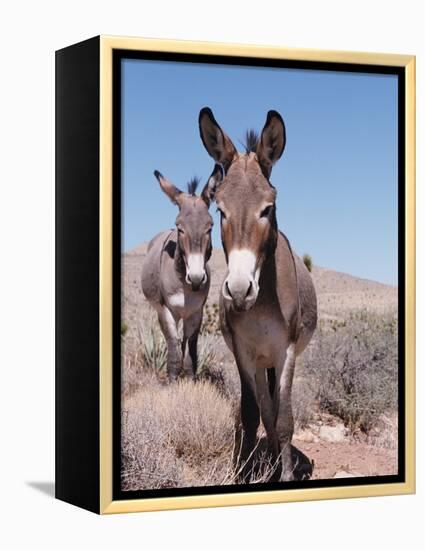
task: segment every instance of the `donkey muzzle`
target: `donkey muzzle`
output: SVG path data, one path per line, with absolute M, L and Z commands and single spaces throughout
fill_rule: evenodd
M 192 290 L 194 291 L 198 291 L 205 282 L 206 282 L 207 278 L 206 272 L 204 270 L 203 274 L 198 275 L 198 274 L 194 275 L 189 273 L 186 276 L 186 282 L 191 285 Z
M 191 285 L 193 291 L 197 291 L 207 280 L 207 276 L 204 264 L 204 256 L 201 254 L 190 254 L 187 259 L 186 274 L 186 280 L 187 284 Z
M 256 282 L 253 278 L 236 278 L 228 277 L 224 283 L 222 291 L 225 302 L 229 303 L 235 311 L 239 312 L 248 311 L 255 303 L 258 293 L 258 286 Z
M 255 254 L 249 249 L 238 249 L 230 251 L 228 265 L 228 275 L 223 286 L 222 293 L 225 301 L 232 306 L 234 310 L 240 312 L 249 310 L 254 304 L 257 298 L 259 289 L 258 282 L 259 271 L 257 269 L 257 259 Z

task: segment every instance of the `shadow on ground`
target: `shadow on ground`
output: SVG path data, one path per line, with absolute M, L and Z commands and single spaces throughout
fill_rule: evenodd
M 314 466 L 314 461 L 312 461 L 301 451 L 291 444 L 291 452 L 294 471 L 294 477 L 296 481 L 308 480 L 312 477 Z M 267 457 L 267 437 L 263 437 L 257 441 L 257 445 L 253 455 L 254 461 L 254 466 L 253 466 L 256 476 L 262 476 L 265 465 L 264 467 L 264 458 Z M 281 472 L 281 463 L 279 461 L 267 481 L 270 482 L 277 482 L 280 480 Z
M 292 445 L 291 444 L 291 449 L 292 459 L 294 467 L 294 476 L 296 480 L 306 480 L 311 478 L 313 473 L 314 467 L 314 461 L 310 461 L 310 459 L 301 451 Z
M 52 481 L 43 482 L 31 481 L 27 481 L 26 484 L 27 486 L 39 491 L 39 492 L 43 493 L 49 497 L 52 498 L 56 497 L 55 496 L 55 483 Z

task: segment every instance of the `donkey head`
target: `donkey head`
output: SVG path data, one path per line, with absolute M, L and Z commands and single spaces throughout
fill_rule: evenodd
M 237 311 L 247 311 L 253 306 L 258 296 L 260 274 L 266 258 L 274 251 L 277 239 L 277 226 L 275 209 L 276 191 L 269 180 L 273 164 L 282 156 L 286 141 L 284 121 L 277 111 L 269 111 L 264 128 L 259 139 L 254 137 L 252 133 L 248 134 L 248 144 L 244 153 L 238 153 L 232 142 L 217 123 L 210 108 L 203 108 L 199 116 L 199 123 L 201 138 L 208 153 L 222 169 L 216 168 L 209 180 L 206 192 L 210 201 L 215 198 L 221 217 L 221 231 L 223 246 L 228 266 L 228 275 L 222 287 L 223 299 Z
M 185 281 L 196 291 L 207 281 L 206 264 L 210 257 L 212 249 L 211 234 L 213 220 L 208 211 L 210 200 L 206 191 L 208 187 L 208 182 L 200 196 L 196 196 L 195 192 L 199 181 L 194 178 L 188 185 L 188 192 L 183 192 L 175 186 L 159 172 L 155 170 L 154 174 L 158 181 L 162 190 L 179 209 L 175 224 L 177 228 L 177 244 L 185 266 Z

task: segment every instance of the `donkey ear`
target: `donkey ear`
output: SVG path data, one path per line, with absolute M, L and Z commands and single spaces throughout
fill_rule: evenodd
M 261 167 L 264 174 L 267 178 L 269 177 L 273 166 L 281 156 L 284 150 L 286 142 L 286 135 L 285 126 L 282 117 L 277 111 L 272 110 L 268 112 L 266 122 L 262 132 L 260 140 L 258 144 L 256 153 Z
M 178 199 L 182 192 L 176 187 L 158 171 L 155 169 L 154 174 L 158 181 L 162 190 L 170 199 L 174 204 L 178 204 Z
M 214 200 L 216 191 L 218 187 L 224 179 L 224 173 L 223 168 L 220 164 L 216 164 L 215 167 L 201 193 L 201 197 L 209 207 L 211 202 Z
M 200 111 L 199 118 L 199 126 L 201 139 L 208 153 L 218 164 L 222 164 L 226 172 L 236 154 L 236 149 L 229 137 L 225 134 L 216 121 L 210 108 L 206 107 Z

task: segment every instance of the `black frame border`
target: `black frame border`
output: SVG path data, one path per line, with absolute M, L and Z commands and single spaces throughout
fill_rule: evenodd
M 112 410 L 113 419 L 112 450 L 113 476 L 112 485 L 113 500 L 122 501 L 133 499 L 138 499 L 244 493 L 284 490 L 400 483 L 406 481 L 406 435 L 405 431 L 406 411 L 405 395 L 406 375 L 405 353 L 406 273 L 406 249 L 405 245 L 406 225 L 406 116 L 405 112 L 406 92 L 406 71 L 404 67 L 332 62 L 308 61 L 200 54 L 188 54 L 168 52 L 156 52 L 137 50 L 113 49 L 113 111 L 112 115 L 113 125 L 113 275 L 112 317 L 113 321 L 113 389 Z M 395 75 L 398 79 L 398 278 L 398 464 L 398 474 L 393 475 L 362 477 L 345 479 L 311 480 L 244 485 L 211 486 L 150 490 L 121 491 L 121 286 L 121 165 L 122 133 L 121 114 L 122 84 L 121 77 L 122 61 L 126 59 L 212 64 L 340 72 Z

